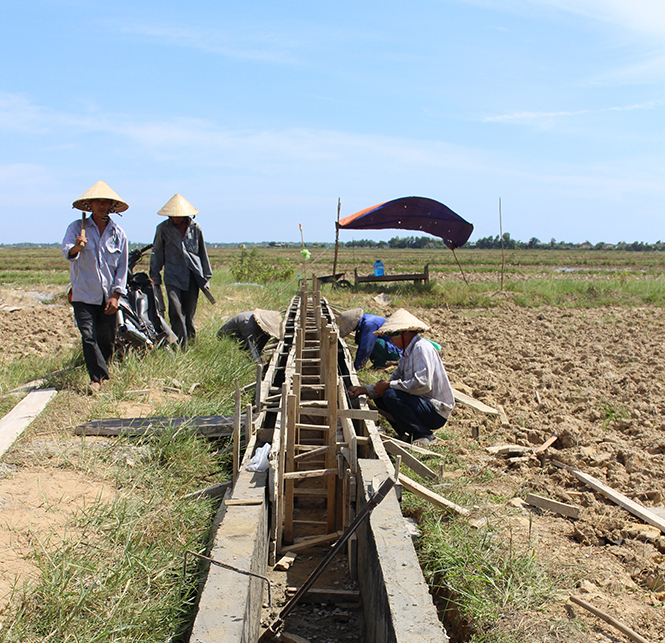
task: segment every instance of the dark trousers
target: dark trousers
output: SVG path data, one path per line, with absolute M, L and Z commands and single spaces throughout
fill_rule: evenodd
M 389 388 L 384 393 L 382 397 L 373 400 L 378 408 L 385 411 L 391 415 L 393 419 L 387 418 L 400 438 L 409 437 L 413 440 L 432 435 L 432 431 L 445 425 L 446 419 L 436 412 L 432 404 L 426 399 L 397 389 Z
M 189 288 L 186 290 L 167 284 L 166 288 L 169 306 L 169 315 L 171 328 L 178 338 L 181 348 L 186 349 L 188 345 L 188 341 L 194 341 L 196 334 L 196 330 L 194 325 L 194 321 L 197 305 L 199 291 L 199 287 L 191 271 L 190 276 Z
M 116 314 L 108 315 L 104 313 L 105 303 L 100 305 L 88 304 L 81 302 L 73 302 L 74 311 L 76 322 L 82 337 L 82 345 L 85 362 L 91 381 L 96 382 L 109 379 L 107 363 L 113 352 L 116 327 Z

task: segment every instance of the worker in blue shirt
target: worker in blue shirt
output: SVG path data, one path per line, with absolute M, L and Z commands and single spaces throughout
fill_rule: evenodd
M 62 243 L 62 253 L 70 263 L 71 298 L 77 326 L 81 334 L 84 359 L 90 378 L 90 392 L 100 391 L 102 380 L 109 379 L 107 363 L 113 352 L 116 326 L 116 313 L 120 296 L 125 294 L 128 269 L 128 241 L 125 233 L 110 217 L 110 213 L 126 211 L 129 207 L 106 183 L 99 181 L 73 203 L 73 207 L 86 212 L 92 212 L 90 218 L 85 216 L 69 224 Z
M 374 368 L 381 368 L 385 366 L 387 361 L 398 361 L 401 356 L 401 351 L 391 340 L 387 335 L 378 335 L 374 333 L 385 323 L 386 319 L 382 317 L 368 313 L 364 315 L 362 307 L 339 313 L 337 320 L 340 331 L 340 336 L 345 337 L 355 330 L 355 341 L 358 348 L 354 362 L 354 368 L 358 371 L 364 366 L 369 358 Z

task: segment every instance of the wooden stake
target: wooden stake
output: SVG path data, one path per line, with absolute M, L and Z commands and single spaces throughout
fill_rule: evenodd
M 233 479 L 234 483 L 237 478 L 240 460 L 240 436 L 241 414 L 241 394 L 238 382 L 238 378 L 235 378 L 235 411 L 233 437 Z

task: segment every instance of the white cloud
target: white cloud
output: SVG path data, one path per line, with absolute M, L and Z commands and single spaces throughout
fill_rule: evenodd
M 654 100 L 643 103 L 623 106 L 616 106 L 592 110 L 561 111 L 555 112 L 520 112 L 484 117 L 481 122 L 494 123 L 532 124 L 543 129 L 548 129 L 552 128 L 558 119 L 599 113 L 616 111 L 620 112 L 625 111 L 654 109 L 663 104 L 661 100 Z

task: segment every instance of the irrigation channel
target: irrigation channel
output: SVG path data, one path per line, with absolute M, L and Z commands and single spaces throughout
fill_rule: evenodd
M 217 529 L 209 555 L 211 561 L 190 640 L 197 643 L 276 641 L 360 641 L 365 643 L 448 642 L 422 575 L 410 535 L 399 505 L 401 487 L 394 483 L 396 474 L 375 422 L 377 415 L 362 399 L 348 400 L 347 387 L 358 382 L 349 350 L 339 335 L 331 307 L 321 293 L 315 278 L 311 290 L 305 287 L 293 298 L 286 313 L 284 333 L 267 367 L 258 369 L 254 413 L 248 405 L 242 423 L 239 396 L 236 405 L 233 482 L 216 517 Z M 269 470 L 252 472 L 247 468 L 254 453 L 270 443 Z M 243 459 L 239 459 L 241 441 L 247 442 Z

